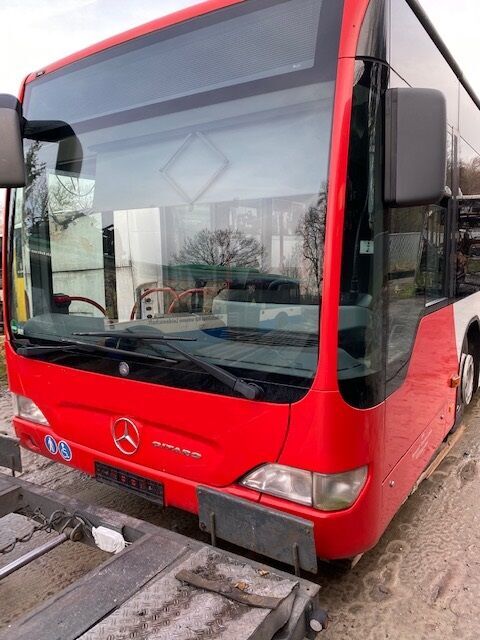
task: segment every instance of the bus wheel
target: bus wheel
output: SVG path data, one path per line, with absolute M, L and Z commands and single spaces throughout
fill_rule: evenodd
M 454 424 L 450 430 L 449 435 L 456 432 L 463 422 L 463 417 L 466 407 L 469 405 L 478 386 L 478 374 L 473 353 L 468 340 L 465 338 L 462 348 L 459 369 L 460 383 L 457 389 L 456 402 L 456 416 Z
M 460 399 L 463 406 L 464 407 L 468 406 L 472 399 L 477 386 L 476 382 L 475 364 L 473 355 L 470 352 L 466 351 L 461 353 L 460 370 Z

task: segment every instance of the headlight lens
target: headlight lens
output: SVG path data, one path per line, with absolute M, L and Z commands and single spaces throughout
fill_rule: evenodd
M 366 481 L 368 470 L 367 466 L 343 473 L 333 474 L 319 474 L 282 465 L 268 464 L 256 469 L 243 478 L 240 484 L 255 490 L 301 504 L 314 507 L 319 510 L 328 511 L 344 510 L 351 506 L 358 497 Z
M 246 476 L 241 483 L 250 488 L 295 502 L 302 504 L 311 506 L 312 502 L 312 474 L 309 472 L 281 465 L 273 464 L 268 464 L 258 468 Z
M 27 420 L 48 426 L 49 424 L 45 416 L 36 404 L 30 399 L 24 396 L 13 394 L 14 414 L 19 417 L 23 418 Z
M 313 487 L 313 506 L 318 509 L 325 511 L 334 511 L 346 509 L 352 505 L 359 495 L 366 481 L 368 468 L 366 466 L 348 472 L 335 474 L 314 474 Z

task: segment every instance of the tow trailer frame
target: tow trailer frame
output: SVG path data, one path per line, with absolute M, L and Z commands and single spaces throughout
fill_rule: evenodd
M 217 548 L 118 512 L 92 504 L 87 504 L 54 490 L 34 484 L 14 476 L 14 470 L 19 470 L 19 456 L 15 450 L 16 441 L 1 437 L 0 450 L 8 451 L 8 461 L 15 459 L 11 477 L 0 473 L 0 518 L 12 513 L 40 513 L 47 520 L 60 511 L 74 514 L 93 527 L 104 527 L 121 533 L 128 546 L 58 593 L 52 596 L 1 631 L 0 640 L 13 637 L 17 640 L 69 640 L 116 637 L 117 624 L 124 625 L 128 616 L 137 623 L 135 635 L 126 635 L 140 640 L 162 638 L 160 624 L 185 626 L 189 630 L 194 626 L 199 637 L 228 638 L 255 640 L 298 640 L 315 637 L 317 632 L 326 627 L 327 615 L 319 606 L 319 586 L 309 581 Z M 6 576 L 68 540 L 95 546 L 93 538 L 83 534 L 81 525 L 66 528 L 65 522 L 51 525 L 59 535 L 9 564 Z M 148 626 L 149 608 L 139 612 L 143 602 L 154 599 L 160 605 L 166 589 L 188 594 L 175 614 L 175 621 L 167 618 Z M 208 596 L 208 604 L 202 613 L 205 630 L 198 626 L 199 610 L 193 611 L 186 601 L 193 602 Z M 218 618 L 218 611 L 231 610 L 234 606 L 236 618 L 233 622 L 233 635 L 229 636 L 229 619 Z M 204 571 L 207 564 L 214 567 L 212 580 Z M 192 637 L 173 630 L 169 627 L 174 638 Z M 287 591 L 277 598 L 279 585 L 283 585 Z M 138 626 L 139 615 L 145 616 L 141 632 Z M 249 587 L 261 582 L 257 593 Z M 250 622 L 243 628 L 238 618 Z M 258 619 L 258 624 L 252 625 L 252 618 Z M 161 611 L 169 610 L 166 604 Z M 196 621 L 189 623 L 188 616 Z M 221 567 L 219 574 L 215 567 Z

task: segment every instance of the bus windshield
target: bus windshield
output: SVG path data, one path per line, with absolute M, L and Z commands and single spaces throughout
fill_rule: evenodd
M 262 3 L 246 2 L 135 39 L 87 57 L 27 84 L 24 106 L 27 185 L 14 193 L 10 226 L 11 280 L 10 325 L 14 341 L 52 344 L 80 333 L 145 328 L 188 338 L 181 348 L 212 364 L 232 370 L 235 374 L 265 382 L 278 386 L 307 389 L 317 367 L 319 313 L 322 287 L 327 174 L 341 5 L 337 0 L 268 0 Z M 166 384 L 195 386 L 188 372 L 194 365 L 169 352 L 167 344 L 122 341 L 121 350 L 170 355 L 156 365 L 166 370 Z M 101 361 L 112 356 L 99 351 L 94 371 L 102 371 Z M 110 338 L 91 337 L 92 344 L 118 344 Z M 173 360 L 185 376 L 167 376 Z M 58 358 L 54 350 L 45 350 L 45 358 Z M 68 352 L 68 365 L 76 366 L 75 356 Z M 80 366 L 90 369 L 85 353 Z

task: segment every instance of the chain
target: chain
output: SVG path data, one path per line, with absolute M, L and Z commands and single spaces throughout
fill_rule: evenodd
M 18 543 L 28 543 L 36 533 L 42 531 L 49 533 L 54 530 L 63 533 L 66 528 L 70 527 L 73 531 L 81 527 L 83 532 L 87 533 L 91 537 L 92 524 L 84 517 L 76 513 L 72 514 L 63 510 L 54 511 L 48 519 L 38 507 L 33 511 L 27 507 L 16 512 L 35 522 L 31 530 L 22 536 L 16 536 L 12 541 L 0 548 L 0 555 L 4 555 L 13 551 Z
M 9 543 L 0 548 L 0 554 L 3 555 L 12 552 L 15 548 L 18 543 L 25 543 L 30 541 L 35 533 L 45 529 L 45 525 L 35 525 L 30 531 L 24 535 L 19 537 L 17 536 Z

